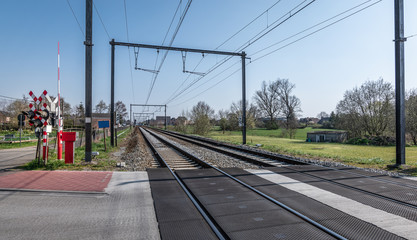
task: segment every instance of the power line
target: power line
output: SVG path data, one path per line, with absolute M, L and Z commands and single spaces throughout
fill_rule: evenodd
M 368 0 L 366 1 L 361 3 L 353 7 L 334 16 L 316 24 L 301 31 L 288 37 L 277 42 L 253 53 L 252 55 L 255 55 L 265 50 L 277 45 L 290 39 L 316 27 L 322 25 L 322 24 L 334 19 L 351 11 L 369 2 L 374 1 L 372 0 Z
M 23 98 L 19 98 L 21 99 L 12 97 L 1 95 L 0 96 L 1 98 L 5 98 L 13 100 L 25 100 Z
M 95 4 L 93 0 L 93 5 L 96 12 L 103 27 L 109 39 L 111 39 L 106 27 L 99 13 L 98 9 L 97 9 Z
M 176 95 L 169 100 L 168 100 L 166 104 L 173 101 L 177 98 L 181 96 L 181 94 L 188 90 L 189 89 L 203 78 L 205 76 L 201 76 L 192 82 L 185 88 L 183 89 Z M 238 61 L 225 69 L 211 78 L 205 81 L 205 82 L 194 88 L 194 90 L 202 86 L 208 82 L 212 80 L 228 70 L 237 64 L 241 62 L 239 61 Z M 185 95 L 189 93 L 190 92 L 183 94 Z M 210 73 L 209 71 L 207 74 Z M 214 70 L 215 69 L 211 70 L 214 71 Z
M 295 7 L 291 10 L 285 15 L 283 17 L 287 15 L 288 15 L 288 17 L 281 21 L 273 27 L 266 32 L 262 34 L 254 40 L 253 40 L 256 36 L 250 40 L 249 40 L 247 45 L 242 48 L 241 50 L 243 50 L 245 49 L 259 40 L 275 29 L 279 26 L 286 22 L 286 21 L 290 19 L 299 13 L 310 5 L 316 1 L 317 0 L 312 0 L 308 3 L 300 8 L 301 9 L 295 10 L 300 6 L 308 0 L 306 0 L 304 1 Z M 277 20 L 273 23 L 273 24 L 277 23 L 281 18 Z M 293 14 L 292 11 L 296 10 Z
M 405 39 L 411 38 L 417 36 L 417 34 L 415 34 L 405 37 Z
M 164 45 L 166 39 L 169 33 L 173 23 L 182 3 L 182 0 L 180 0 L 175 12 L 173 16 L 167 31 L 165 35 L 161 45 Z M 156 73 L 156 67 L 159 55 L 159 51 L 156 60 L 155 58 L 154 70 Z M 152 76 L 152 80 L 154 77 L 154 73 Z M 175 95 L 175 93 L 178 89 L 174 92 Z M 191 75 L 190 73 L 189 77 Z
M 168 29 L 166 33 L 162 43 L 161 45 L 164 45 L 166 39 L 168 35 L 174 21 L 180 7 L 182 3 L 182 0 L 180 0 L 175 12 L 173 17 L 171 21 Z
M 76 21 L 83 36 L 85 37 L 84 31 L 81 26 L 77 18 L 71 5 L 69 1 L 70 0 L 67 0 L 67 3 Z
M 169 45 L 171 47 L 174 40 L 184 20 L 185 16 L 188 11 L 191 4 L 192 0 L 188 0 L 187 4 L 178 23 L 170 42 Z M 156 81 L 159 74 L 157 73 L 154 78 L 151 84 L 149 92 L 146 101 L 146 105 L 148 102 L 150 97 Z M 159 66 L 157 71 L 159 72 L 160 71 L 167 56 L 168 52 L 167 50 Z
M 133 102 L 135 102 L 134 86 L 133 81 L 133 75 L 132 66 L 131 57 L 130 48 L 128 47 L 129 62 L 130 74 L 131 79 L 132 91 Z M 130 42 L 129 39 L 128 22 L 127 15 L 126 0 L 124 0 L 124 4 L 125 22 L 127 38 L 128 42 Z
M 173 106 L 177 106 L 187 102 L 201 95 L 202 94 L 203 94 L 209 90 L 216 86 L 222 82 L 226 80 L 241 70 L 241 68 L 237 69 L 237 70 L 233 72 L 229 75 L 216 83 L 208 88 L 199 93 L 188 99 L 183 102 L 182 102 L 178 104 Z M 247 65 L 250 63 L 246 64 Z
M 293 44 L 308 37 L 325 29 L 335 24 L 352 16 L 369 8 L 370 7 L 375 5 L 384 0 L 378 0 L 378 1 L 373 3 L 358 10 L 342 18 L 323 27 L 306 35 L 295 40 L 287 44 L 272 51 L 257 58 L 251 61 L 254 62 L 280 50 Z
M 227 39 L 216 48 L 217 49 L 219 48 L 229 41 L 234 37 L 237 35 L 253 23 L 270 10 L 280 2 L 283 0 L 278 0 L 278 1 L 274 3 L 274 4 L 264 11 L 243 27 Z
M 175 12 L 173 16 L 167 31 L 165 35 L 161 45 L 164 45 L 166 39 L 169 33 L 173 23 L 182 3 L 182 0 L 180 0 Z M 154 74 L 153 72 L 152 76 L 151 83 L 152 81 L 155 76 L 156 72 L 156 68 L 159 56 L 159 51 L 156 53 L 158 53 L 156 59 L 155 58 L 154 69 Z
M 124 0 L 124 6 L 125 20 L 125 24 L 127 37 L 128 43 L 129 41 L 129 37 L 128 24 L 127 13 L 126 0 Z
M 254 62 L 275 52 L 291 45 L 316 33 L 325 29 L 341 21 L 346 19 L 375 5 L 380 2 L 382 2 L 382 0 L 378 0 L 380 1 L 375 2 L 360 9 L 342 18 L 323 27 L 294 41 L 279 48 L 271 52 L 253 60 L 249 63 L 246 64 L 246 66 L 253 62 Z M 195 98 L 211 89 L 229 78 L 234 74 L 241 70 L 241 68 L 240 68 L 235 71 L 226 77 L 222 79 L 213 85 L 194 96 L 190 98 L 185 101 L 175 105 L 173 106 L 177 106 L 187 102 Z M 328 20 L 333 19 L 337 16 L 339 16 L 344 13 L 348 12 L 361 6 L 371 1 L 372 0 L 368 0 L 360 4 L 341 13 L 318 24 L 314 25 L 315 26 L 316 26 L 328 21 Z M 299 33 L 304 32 L 307 30 L 304 30 Z M 300 34 L 298 33 L 294 35 L 293 36 Z M 203 85 L 203 84 L 199 86 L 199 87 Z
M 218 46 L 214 49 L 216 50 L 218 49 L 237 35 L 249 26 L 266 13 L 274 7 L 280 2 L 283 0 L 279 0 L 276 2 L 271 6 L 265 10 L 251 21 L 231 36 Z M 166 102 L 167 103 L 171 101 L 176 98 L 175 94 L 177 93 L 180 88 L 184 85 L 186 81 L 190 78 L 191 74 L 188 74 L 187 78 L 183 81 L 179 87 L 173 92 Z M 192 71 L 196 71 L 197 67 L 200 65 L 204 58 L 202 58 L 197 64 Z M 186 91 L 189 87 L 187 85 L 186 89 L 182 90 L 182 92 Z M 230 57 L 226 57 L 226 59 L 230 59 Z M 207 72 L 204 74 L 206 75 L 209 73 Z M 201 76 L 200 79 L 202 78 Z
M 314 2 L 317 0 L 312 0 L 306 4 L 307 5 L 301 6 L 308 0 L 305 0 L 293 8 L 288 12 L 276 20 L 270 25 L 273 27 L 268 27 L 262 30 L 253 37 L 246 43 L 239 47 L 235 52 L 237 52 L 241 51 L 245 49 L 256 42 L 281 25 L 299 13 Z M 216 69 L 231 59 L 231 56 L 230 56 L 223 59 L 220 64 L 218 63 L 215 65 L 205 73 L 205 75 L 199 78 L 193 82 L 191 83 L 183 90 L 178 94 L 167 101 L 168 103 L 177 97 L 182 93 L 188 89 L 203 78 L 208 74 Z M 288 15 L 288 17 L 284 18 L 284 17 Z M 267 32 L 263 31 L 267 30 Z

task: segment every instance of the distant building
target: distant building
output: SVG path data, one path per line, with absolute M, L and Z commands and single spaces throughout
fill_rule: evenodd
M 299 121 L 300 123 L 313 125 L 318 123 L 320 120 L 320 119 L 312 117 L 307 117 L 305 118 L 300 118 Z
M 330 122 L 330 117 L 323 117 L 319 120 L 321 121 L 317 121 L 319 122 L 317 123 L 322 125 L 326 123 L 326 122 Z
M 0 111 L 0 125 L 7 124 L 5 123 L 10 123 L 11 120 L 9 115 L 8 112 L 4 111 Z
M 109 121 L 109 126 L 110 124 L 110 113 L 92 113 L 92 128 L 97 130 L 98 128 L 98 121 Z M 116 122 L 116 119 L 115 120 Z M 116 123 L 115 124 L 116 126 Z
M 347 132 L 341 131 L 318 131 L 314 132 L 311 132 L 307 133 L 307 141 L 310 142 L 342 142 L 346 141 L 347 137 Z
M 165 121 L 169 126 L 171 119 L 171 117 L 169 116 L 156 116 L 155 123 L 155 125 L 159 126 L 161 125 L 165 125 Z

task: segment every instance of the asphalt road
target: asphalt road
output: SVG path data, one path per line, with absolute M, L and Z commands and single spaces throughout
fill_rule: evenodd
M 2 170 L 12 168 L 19 166 L 20 166 L 35 159 L 36 146 L 31 146 L 33 147 L 28 147 L 12 149 L 4 149 L 0 150 L 0 170 Z
M 79 239 L 116 239 L 131 240 L 129 239 L 159 240 L 160 237 L 148 180 L 146 172 L 115 172 L 107 188 L 106 193 L 94 194 L 81 193 L 77 194 L 71 193 L 58 193 L 11 191 L 0 191 L 0 239 L 14 240 L 53 239 L 66 239 L 70 240 Z

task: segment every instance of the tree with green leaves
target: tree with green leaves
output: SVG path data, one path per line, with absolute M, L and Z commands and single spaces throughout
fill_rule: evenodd
M 414 90 L 410 90 L 407 94 L 407 97 L 405 102 L 406 120 L 406 132 L 408 133 L 412 140 L 414 145 L 417 145 L 417 89 L 412 89 Z
M 210 130 L 212 126 L 210 121 L 213 117 L 214 113 L 214 110 L 206 103 L 202 101 L 199 101 L 192 109 L 190 113 L 191 120 L 193 121 L 194 125 L 194 133 L 201 135 L 206 135 Z
M 394 92 L 391 83 L 384 82 L 382 78 L 375 81 L 368 81 L 364 83 L 359 87 L 356 87 L 351 90 L 346 91 L 342 100 L 338 103 L 336 108 L 339 122 L 339 127 L 350 132 L 350 137 L 362 137 L 363 135 L 376 136 L 382 136 L 388 134 L 392 128 L 391 123 L 393 123 L 394 111 Z
M 219 110 L 218 112 L 218 116 L 219 120 L 218 122 L 220 129 L 221 131 L 222 129 L 223 135 L 227 129 L 228 124 L 227 119 L 229 113 L 227 112 L 229 111 L 224 110 Z

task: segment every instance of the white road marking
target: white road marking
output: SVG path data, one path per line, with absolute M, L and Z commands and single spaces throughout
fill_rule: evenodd
M 353 200 L 330 192 L 302 182 L 281 175 L 268 170 L 246 169 L 249 172 L 288 189 L 298 192 L 306 196 L 314 199 L 322 203 L 346 213 L 357 218 L 370 223 L 385 230 L 402 237 L 409 239 L 417 239 L 417 222 L 412 221 L 407 219 L 372 207 Z

